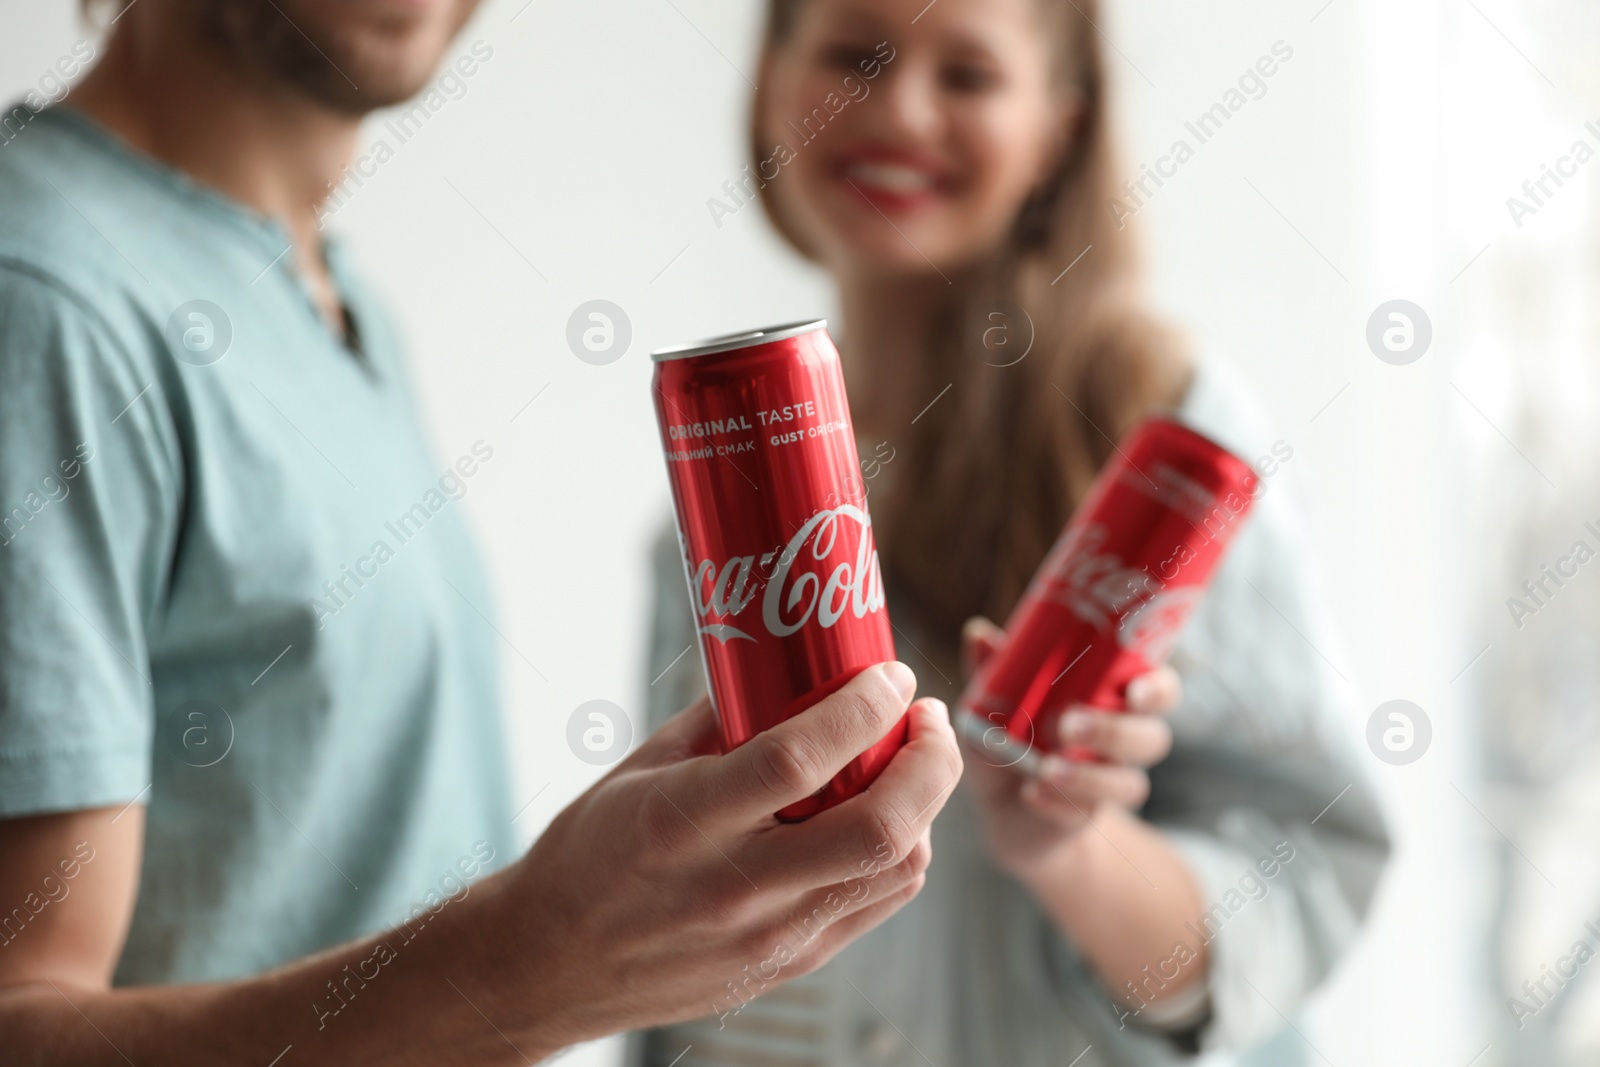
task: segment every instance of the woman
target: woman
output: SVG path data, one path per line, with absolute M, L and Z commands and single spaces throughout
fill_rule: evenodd
M 837 326 L 901 653 L 951 701 L 967 667 L 1004 638 L 986 618 L 1006 616 L 1119 437 L 1151 410 L 1166 409 L 1272 473 L 1294 450 L 1270 437 L 1222 369 L 1196 360 L 1139 312 L 1107 126 L 1105 84 L 1093 3 L 1070 0 L 771 0 L 754 108 L 753 143 L 762 202 L 781 235 L 838 281 L 842 314 Z M 1167 1064 L 1201 1049 L 1240 1047 L 1279 1027 L 1334 964 L 1365 912 L 1387 848 L 1381 820 L 1336 727 L 1345 688 L 1319 650 L 1327 647 L 1284 494 L 1267 479 L 1253 515 L 1165 669 L 1129 686 L 1129 716 L 1076 709 L 1062 721 L 1063 738 L 1098 750 L 1106 765 L 1051 759 L 1033 782 L 969 754 L 966 796 L 953 801 L 935 827 L 937 861 L 921 899 L 820 971 L 746 1005 L 731 997 L 712 1019 L 655 1032 L 635 1045 L 643 1065 L 923 1063 L 946 1065 Z M 660 596 L 652 678 L 694 639 L 676 545 L 664 538 L 658 557 Z M 699 677 L 680 667 L 653 685 L 659 712 L 680 706 Z

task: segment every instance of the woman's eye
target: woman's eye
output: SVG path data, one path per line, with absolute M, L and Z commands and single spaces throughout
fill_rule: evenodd
M 825 46 L 821 51 L 821 62 L 827 68 L 853 71 L 861 69 L 861 64 L 870 62 L 874 57 L 874 52 L 868 47 L 843 43 Z
M 947 88 L 960 92 L 982 92 L 998 86 L 1000 82 L 1000 76 L 990 68 L 969 64 L 958 64 L 946 67 L 942 72 L 941 80 Z

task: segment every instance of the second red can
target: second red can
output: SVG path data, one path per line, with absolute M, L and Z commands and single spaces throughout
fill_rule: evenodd
M 895 659 L 894 643 L 837 350 L 820 320 L 783 325 L 655 352 L 654 398 L 702 658 L 725 749 L 730 750 L 825 698 L 866 667 Z M 884 739 L 853 761 L 818 793 L 777 813 L 781 819 L 800 820 L 856 795 L 873 781 L 908 737 L 904 717 Z
M 1128 682 L 1162 663 L 1251 507 L 1260 481 L 1248 463 L 1178 422 L 1159 418 L 1144 422 L 1117 447 L 1006 622 L 1007 644 L 982 665 L 963 693 L 955 718 L 956 727 L 977 749 L 1025 772 L 1036 769 L 1040 750 L 1057 749 L 1056 720 L 1071 704 L 1121 711 Z M 1095 760 L 1093 751 L 1068 746 L 1069 759 Z

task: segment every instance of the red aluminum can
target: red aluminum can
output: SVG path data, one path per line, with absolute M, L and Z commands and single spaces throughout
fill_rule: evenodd
M 820 320 L 753 331 L 655 352 L 654 398 L 703 665 L 726 751 L 817 703 L 869 666 L 895 659 L 895 650 L 838 354 Z M 858 757 L 817 793 L 776 813 L 783 820 L 800 820 L 856 795 L 873 781 L 908 737 L 904 717 L 883 740 Z
M 976 672 L 958 704 L 956 727 L 979 750 L 1028 772 L 1037 769 L 1038 751 L 1054 749 L 1058 716 L 1073 704 L 1122 711 L 1128 682 L 1162 663 L 1253 502 L 1260 479 L 1246 462 L 1178 422 L 1158 418 L 1145 422 L 1130 434 L 1101 472 L 1006 622 L 1007 644 Z M 1073 747 L 1065 753 L 1072 759 L 1095 760 L 1093 752 Z

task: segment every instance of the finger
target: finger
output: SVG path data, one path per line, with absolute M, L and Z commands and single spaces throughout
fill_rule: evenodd
M 868 870 L 827 887 L 807 892 L 799 905 L 784 921 L 790 928 L 799 930 L 809 940 L 836 921 L 894 895 L 923 877 L 933 856 L 930 834 L 925 832 L 906 857 L 897 863 Z
M 919 893 L 925 883 L 926 875 L 919 875 L 912 883 L 885 897 L 869 904 L 860 910 L 845 916 L 827 928 L 809 947 L 809 951 L 802 954 L 791 973 L 795 978 L 815 971 L 848 945 L 892 916 Z
M 1060 723 L 1059 736 L 1063 745 L 1087 748 L 1110 761 L 1140 767 L 1150 767 L 1164 759 L 1170 752 L 1172 745 L 1172 729 L 1165 719 L 1085 708 L 1075 708 L 1064 715 Z
M 963 672 L 970 677 L 994 653 L 1004 646 L 1006 639 L 1004 631 L 985 617 L 973 616 L 963 625 L 961 633 Z
M 797 715 L 761 733 L 715 762 L 703 784 L 701 802 L 707 818 L 759 819 L 817 792 L 850 762 L 889 733 L 900 721 L 915 690 L 915 675 L 904 664 L 894 662 L 867 667 L 836 692 Z
M 962 771 L 961 755 L 943 702 L 926 697 L 912 705 L 909 740 L 866 791 L 801 823 L 772 827 L 750 846 L 750 854 L 769 881 L 824 885 L 902 861 L 927 830 L 958 782 Z
M 1027 781 L 1020 787 L 1017 798 L 1021 807 L 1063 829 L 1072 829 L 1080 826 L 1091 818 L 1094 808 L 1093 802 L 1080 801 L 1063 793 L 1053 785 L 1036 778 Z
M 1149 777 L 1142 769 L 1117 765 L 1070 761 L 1051 755 L 1043 760 L 1038 780 L 1043 787 L 1039 792 L 1040 798 L 1049 801 L 1059 800 L 1068 808 L 1076 808 L 1088 814 L 1101 802 L 1108 802 L 1130 809 L 1138 809 L 1149 796 Z
M 672 717 L 640 745 L 622 764 L 621 768 L 636 769 L 665 766 L 698 756 L 719 752 L 718 732 L 716 718 L 708 698 L 703 698 Z
M 1175 709 L 1181 701 L 1182 689 L 1180 677 L 1170 666 L 1164 665 L 1131 680 L 1126 688 L 1125 697 L 1128 712 L 1138 715 L 1164 715 Z

